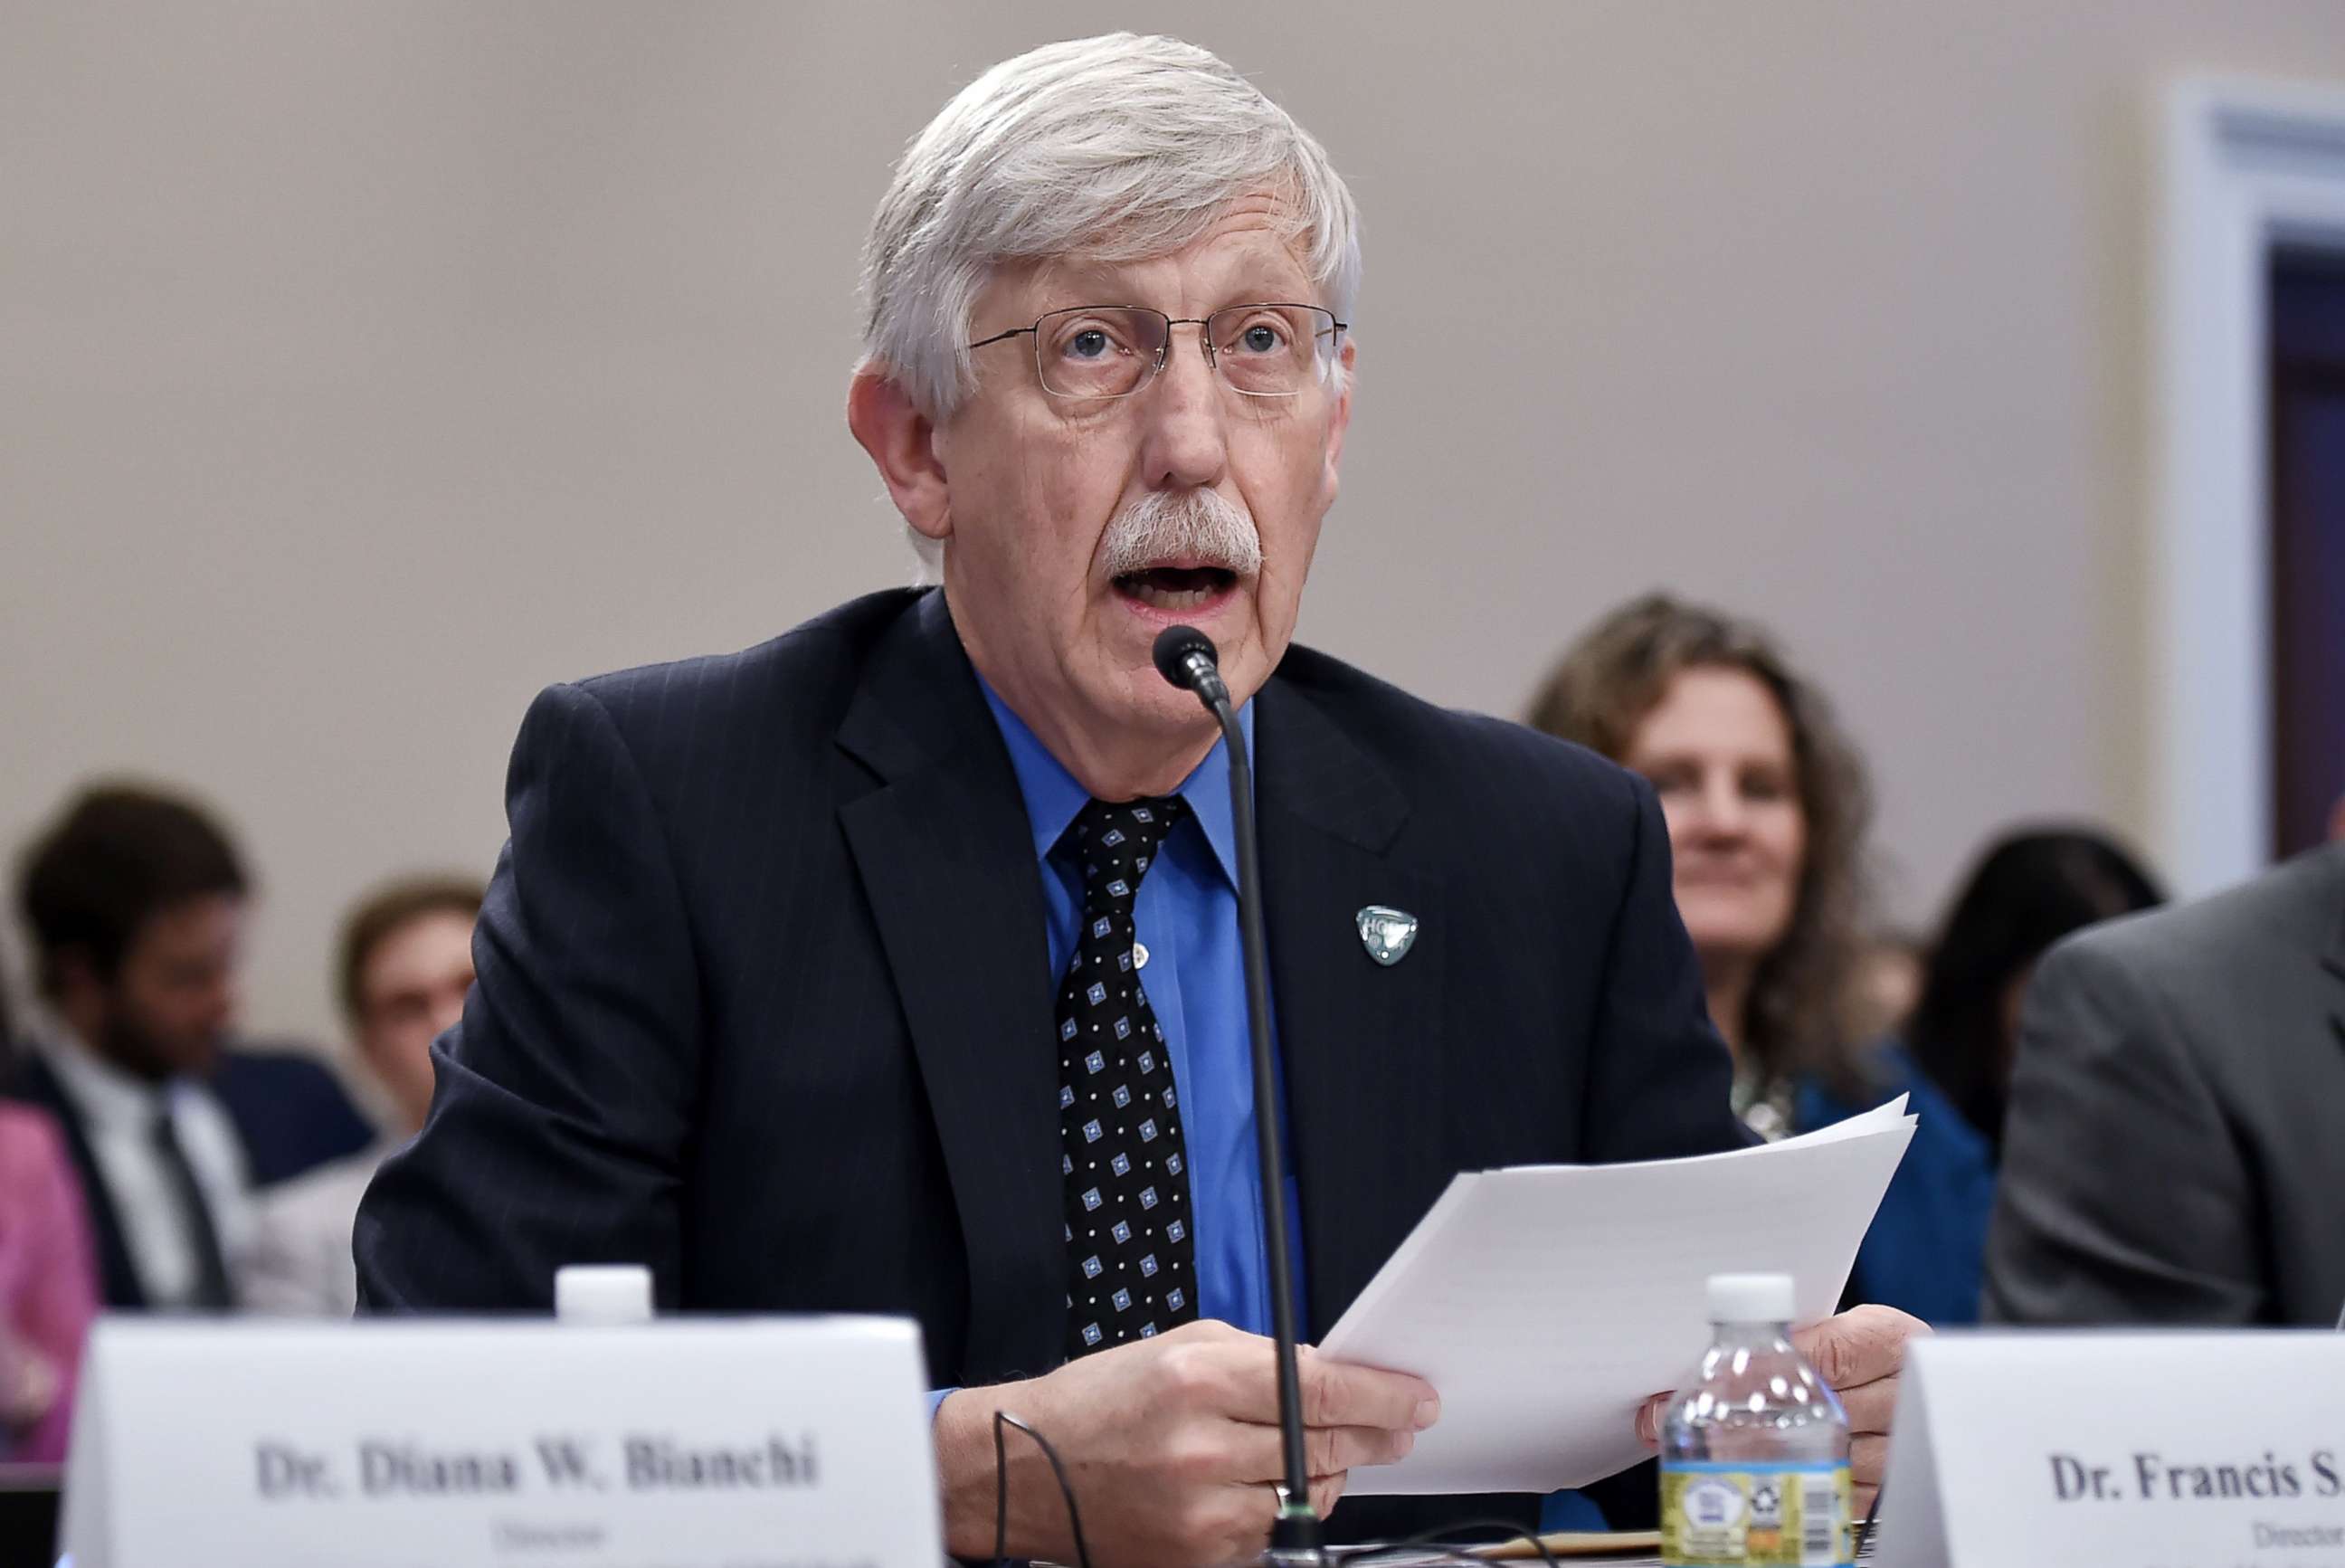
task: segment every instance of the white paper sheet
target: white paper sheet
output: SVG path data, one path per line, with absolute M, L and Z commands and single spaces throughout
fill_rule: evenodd
M 1422 1375 L 1441 1393 L 1442 1417 L 1400 1464 L 1351 1471 L 1347 1495 L 1547 1491 L 1587 1484 L 1646 1457 L 1633 1427 L 1639 1403 L 1686 1380 L 1709 1341 L 1704 1282 L 1714 1272 L 1780 1272 L 1793 1275 L 1801 1322 L 1829 1316 L 1845 1286 L 1860 1242 L 1913 1133 L 1903 1099 L 1798 1139 L 1690 1159 L 1619 1166 L 1521 1167 L 1459 1176 L 1318 1347 L 1326 1357 Z

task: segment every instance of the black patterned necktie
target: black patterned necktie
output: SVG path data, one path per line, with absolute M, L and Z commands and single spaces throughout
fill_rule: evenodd
M 1060 1104 L 1068 1251 L 1069 1358 L 1148 1337 L 1197 1319 L 1193 1217 L 1176 1084 L 1161 1029 L 1143 990 L 1133 912 L 1140 883 L 1162 841 L 1187 809 L 1178 797 L 1114 805 L 1091 800 L 1061 843 L 1081 864 L 1084 895 L 1077 943 L 1056 1004 L 1061 1067 Z

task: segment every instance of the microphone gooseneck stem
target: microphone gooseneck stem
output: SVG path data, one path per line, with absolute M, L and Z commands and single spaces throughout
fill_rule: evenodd
M 1241 935 L 1254 1074 L 1254 1095 L 1274 1332 L 1285 1499 L 1270 1537 L 1272 1553 L 1316 1555 L 1324 1549 L 1321 1522 L 1311 1506 L 1301 1407 L 1297 1332 L 1280 1131 L 1280 1099 L 1271 1049 L 1266 953 L 1250 761 L 1244 736 L 1217 672 L 1211 685 L 1197 687 L 1221 726 L 1229 759 L 1229 778 L 1237 850 Z
M 1323 1526 L 1311 1504 L 1300 1392 L 1298 1337 L 1280 1127 L 1280 1097 L 1271 1049 L 1266 951 L 1250 756 L 1210 637 L 1193 626 L 1173 625 L 1160 632 L 1152 648 L 1152 662 L 1167 683 L 1192 693 L 1214 715 L 1225 745 L 1237 851 L 1240 923 L 1254 1081 L 1254 1097 L 1273 1320 L 1284 1473 L 1280 1505 L 1263 1563 L 1279 1568 L 1325 1568 Z
M 1201 650 L 1193 650 L 1183 657 L 1182 665 L 1188 687 L 1223 724 L 1225 738 L 1237 734 L 1230 710 L 1229 695 L 1214 660 Z

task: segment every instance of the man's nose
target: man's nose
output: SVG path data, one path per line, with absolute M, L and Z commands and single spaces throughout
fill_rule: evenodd
M 1142 476 L 1152 488 L 1188 489 L 1208 487 L 1221 481 L 1227 464 L 1227 403 L 1232 395 L 1223 386 L 1202 348 L 1202 328 L 1185 323 L 1174 326 L 1164 365 L 1142 393 Z

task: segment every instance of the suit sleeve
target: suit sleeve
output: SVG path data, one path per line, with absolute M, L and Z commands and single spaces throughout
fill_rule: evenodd
M 1606 972 L 1589 1056 L 1581 1145 L 1587 1163 L 1611 1163 L 1671 1157 L 1736 1148 L 1748 1141 L 1731 1106 L 1731 1062 L 1727 1048 L 1709 1022 L 1698 961 L 1675 907 L 1668 832 L 1655 793 L 1642 779 L 1629 779 L 1633 797 L 1629 870 L 1609 935 Z
M 2251 1230 L 2242 1221 L 2252 1210 L 2251 1178 L 2179 1032 L 2152 986 L 2126 962 L 2088 939 L 2057 947 L 2043 962 L 2025 998 L 1995 1215 L 1990 1229 L 1984 1312 L 1988 1320 L 2020 1323 L 2248 1323 L 2266 1316 Z
M 569 1263 L 622 1262 L 649 1265 L 662 1305 L 678 1300 L 681 1168 L 696 1094 L 701 996 L 684 905 L 655 803 L 611 715 L 590 691 L 555 686 L 533 703 L 514 747 L 506 792 L 511 834 L 474 932 L 475 982 L 461 1022 L 433 1046 L 436 1088 L 430 1116 L 417 1140 L 385 1164 L 362 1202 L 354 1235 L 361 1312 L 548 1308 L 555 1269 Z

